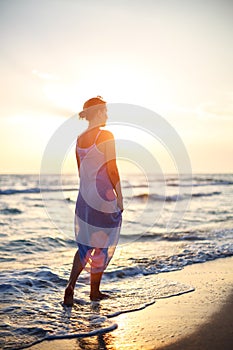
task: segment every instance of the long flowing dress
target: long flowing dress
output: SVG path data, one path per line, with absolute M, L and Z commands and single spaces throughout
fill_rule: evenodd
M 76 204 L 75 215 L 75 232 L 76 240 L 79 250 L 80 259 L 84 267 L 94 273 L 102 271 L 106 268 L 112 257 L 119 239 L 122 220 L 122 216 L 121 211 L 118 207 L 115 193 L 107 171 L 105 156 L 96 146 L 96 141 L 101 131 L 100 129 L 92 146 L 85 148 L 79 148 L 77 139 L 76 150 L 80 159 L 80 167 L 79 171 L 80 179 L 80 186 Z

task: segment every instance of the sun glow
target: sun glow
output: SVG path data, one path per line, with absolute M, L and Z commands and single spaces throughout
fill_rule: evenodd
M 67 110 L 72 114 L 79 112 L 82 108 L 84 102 L 88 99 L 95 96 L 100 95 L 109 103 L 126 103 L 149 107 L 160 113 L 165 110 L 171 109 L 172 97 L 168 90 L 166 82 L 158 76 L 156 78 L 156 86 L 151 77 L 150 73 L 146 73 L 143 67 L 136 69 L 131 62 L 115 62 L 103 65 L 102 61 L 96 58 L 96 63 L 99 68 L 98 70 L 90 68 L 88 76 L 82 76 L 82 73 L 77 80 L 62 81 L 62 79 L 58 81 L 45 81 L 43 91 L 48 101 L 56 107 Z M 157 96 L 151 104 L 151 94 Z M 140 88 L 137 84 L 140 80 Z M 138 73 L 135 75 L 135 70 Z
M 169 172 L 176 173 L 176 166 L 169 152 L 160 139 L 148 131 L 130 124 L 126 125 L 128 124 L 118 125 L 111 124 L 107 126 L 107 129 L 113 132 L 116 142 L 116 148 L 121 148 L 121 140 L 127 140 L 130 147 L 130 142 L 132 142 L 132 148 L 134 148 L 135 141 L 141 148 L 145 150 L 145 158 L 138 158 L 138 167 L 144 166 L 142 165 L 146 163 L 148 155 L 148 162 L 150 161 L 149 159 L 153 159 L 158 165 L 157 171 L 161 171 L 164 173 Z M 135 163 L 128 159 L 128 165 L 129 169 L 135 167 Z M 151 167 L 151 171 L 155 171 L 154 163 L 150 165 L 146 165 L 149 170 Z M 124 151 L 120 153 L 124 153 Z
M 8 151 L 4 155 L 5 167 L 4 172 L 13 173 L 19 171 L 25 172 L 26 168 L 28 173 L 38 172 L 40 168 L 40 162 L 38 162 L 42 156 L 45 148 L 50 138 L 55 131 L 63 122 L 65 118 L 54 116 L 26 112 L 23 114 L 13 115 L 6 118 L 2 118 L 2 130 L 1 141 L 5 146 Z M 8 133 L 3 132 L 7 128 Z M 14 145 L 14 148 L 11 146 Z

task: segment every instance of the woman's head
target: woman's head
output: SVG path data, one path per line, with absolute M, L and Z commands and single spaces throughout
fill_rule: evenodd
M 98 114 L 99 113 L 106 109 L 106 103 L 101 96 L 97 96 L 86 101 L 83 106 L 83 110 L 79 113 L 79 117 L 82 119 L 87 119 L 85 120 L 90 121 L 95 118 Z

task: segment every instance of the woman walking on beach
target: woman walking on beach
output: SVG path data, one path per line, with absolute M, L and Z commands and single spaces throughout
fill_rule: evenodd
M 115 144 L 115 139 L 110 131 L 99 129 L 106 125 L 107 115 L 106 103 L 100 96 L 90 99 L 84 103 L 83 111 L 79 113 L 81 119 L 86 119 L 89 124 L 87 129 L 78 137 L 76 145 L 76 156 L 80 180 L 80 185 L 75 212 L 75 233 L 78 249 L 75 255 L 69 281 L 65 291 L 64 300 L 64 304 L 68 306 L 72 306 L 75 285 L 78 277 L 84 268 L 90 271 L 90 300 L 100 300 L 109 296 L 101 293 L 99 289 L 102 275 L 114 253 L 119 237 L 122 219 L 123 203 L 120 180 L 116 163 Z

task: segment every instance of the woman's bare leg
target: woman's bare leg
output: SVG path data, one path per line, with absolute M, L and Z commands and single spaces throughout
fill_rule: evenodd
M 103 273 L 104 272 L 99 272 L 97 273 L 91 273 L 91 284 L 90 299 L 93 301 L 95 301 L 107 298 L 109 297 L 108 295 L 100 292 L 99 287 L 100 289 L 100 284 Z
M 80 259 L 79 252 L 77 251 L 74 257 L 72 269 L 70 275 L 69 281 L 67 286 L 65 290 L 64 299 L 64 304 L 67 306 L 72 306 L 73 304 L 73 298 L 75 285 L 78 277 L 83 269 L 83 266 Z

